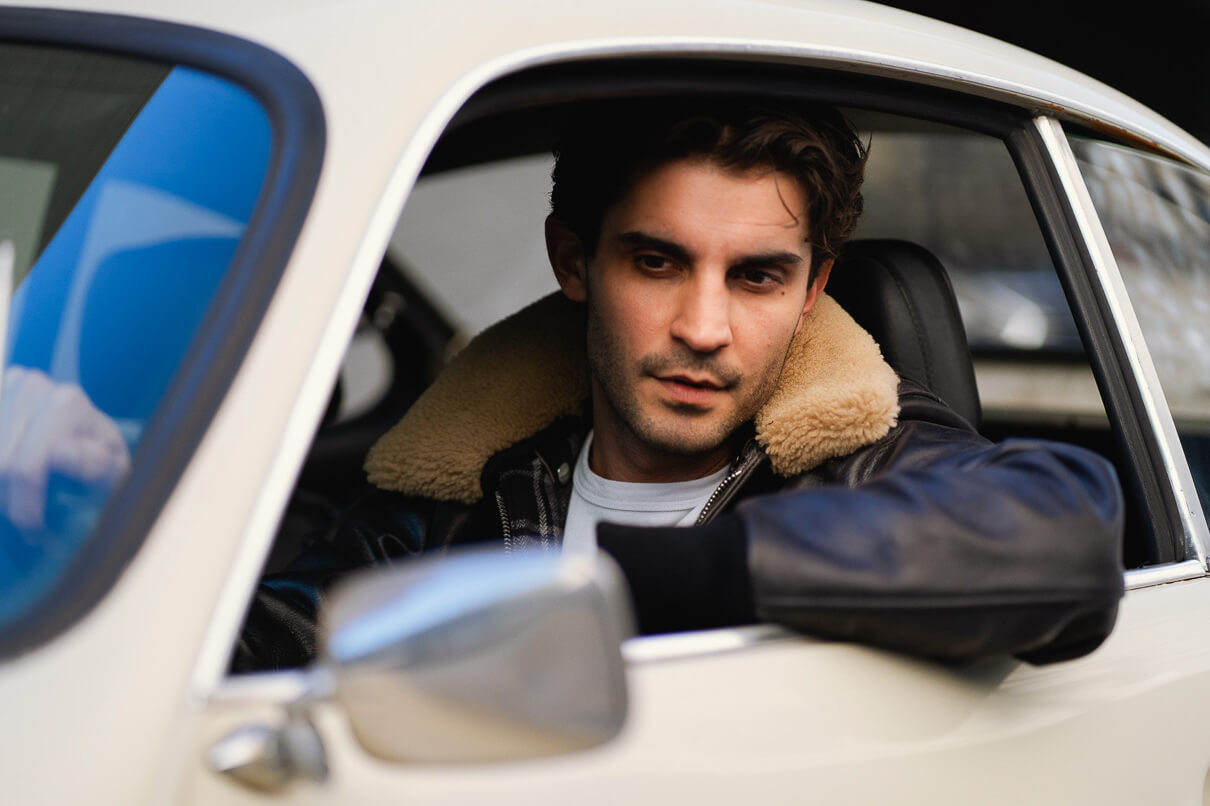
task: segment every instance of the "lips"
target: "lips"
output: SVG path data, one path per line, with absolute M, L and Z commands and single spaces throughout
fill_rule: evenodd
M 687 375 L 667 375 L 659 378 L 660 380 L 690 386 L 696 388 L 716 390 L 724 389 L 724 385 L 708 377 L 698 377 Z
M 677 404 L 699 407 L 709 406 L 727 387 L 713 378 L 700 376 L 676 374 L 657 376 L 656 379 L 668 397 Z

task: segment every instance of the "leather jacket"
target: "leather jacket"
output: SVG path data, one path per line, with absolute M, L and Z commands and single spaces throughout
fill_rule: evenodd
M 951 662 L 1013 654 L 1038 664 L 1075 657 L 1095 649 L 1110 632 L 1123 591 L 1121 552 L 1124 504 L 1113 466 L 1092 452 L 1054 442 L 1011 440 L 993 445 L 920 384 L 890 374 L 891 399 L 856 413 L 830 406 L 834 397 L 865 400 L 885 386 L 874 363 L 863 363 L 859 352 L 852 378 L 843 388 L 789 407 L 792 416 L 756 416 L 749 438 L 694 528 L 656 528 L 600 524 L 597 543 L 618 561 L 630 586 L 640 630 L 650 633 L 769 621 L 814 635 L 864 643 Z M 452 464 L 434 463 L 459 452 L 459 437 L 474 451 L 497 437 L 477 431 L 473 416 L 421 404 L 374 448 L 367 464 L 375 489 L 327 525 L 288 572 L 264 580 L 248 618 L 234 665 L 237 670 L 298 665 L 315 654 L 314 621 L 324 588 L 352 568 L 464 543 L 493 540 L 505 550 L 526 546 L 558 549 L 572 487 L 571 472 L 589 424 L 581 412 L 585 386 L 571 384 L 566 405 L 546 390 L 516 405 L 523 414 L 556 398 L 549 422 L 536 429 L 524 420 L 484 459 L 472 455 Z M 811 337 L 813 361 L 830 360 L 848 348 L 821 350 L 819 333 Z M 435 399 L 463 399 L 456 370 Z M 527 324 L 542 346 L 570 340 Z M 485 421 L 495 430 L 510 414 L 497 405 Z M 856 324 L 831 321 L 825 305 L 826 336 Z M 843 371 L 837 359 L 815 375 L 829 379 Z M 504 367 L 506 380 L 533 373 L 530 368 Z M 481 370 L 475 370 L 475 389 L 483 385 Z
M 1113 466 L 1093 453 L 1059 443 L 1017 440 L 993 446 L 923 387 L 905 379 L 900 385 L 900 421 L 884 438 L 790 479 L 777 478 L 761 445 L 750 439 L 693 528 L 651 528 L 601 524 L 597 542 L 619 562 L 631 588 L 641 632 L 652 633 L 769 621 L 818 636 L 855 641 L 942 660 L 959 662 L 1013 653 L 1038 664 L 1087 654 L 1109 635 L 1123 589 L 1121 560 L 1122 500 Z M 502 550 L 536 546 L 557 551 L 572 485 L 563 467 L 573 468 L 587 423 L 571 416 L 497 455 L 483 470 L 484 496 L 473 505 L 427 500 L 379 490 L 369 492 L 286 572 L 263 581 L 245 627 L 235 668 L 243 670 L 302 664 L 315 654 L 314 622 L 324 589 L 347 571 L 371 563 L 391 562 L 429 550 L 485 540 L 499 540 Z

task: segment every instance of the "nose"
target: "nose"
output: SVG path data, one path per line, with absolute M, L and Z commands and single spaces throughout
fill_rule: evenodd
M 677 310 L 671 326 L 671 336 L 700 354 L 714 352 L 730 344 L 732 340 L 730 316 L 730 294 L 725 282 L 706 277 L 699 277 L 683 286 L 677 301 Z

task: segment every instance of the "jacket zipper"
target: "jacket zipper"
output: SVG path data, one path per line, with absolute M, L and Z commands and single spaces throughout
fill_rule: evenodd
M 720 501 L 724 504 L 730 499 L 730 495 L 724 496 L 730 487 L 752 471 L 764 457 L 760 450 L 745 450 L 745 456 L 738 466 L 726 477 L 719 484 L 711 494 L 695 522 L 695 526 L 705 524 L 715 515 L 714 510 Z M 495 497 L 502 528 L 504 549 L 507 554 L 512 551 L 512 536 L 509 522 L 501 493 L 497 490 Z
M 501 492 L 496 491 L 495 498 L 502 525 L 504 549 L 505 553 L 510 553 L 512 548 L 512 539 L 509 521 L 506 512 Z
M 694 525 L 701 525 L 706 523 L 715 515 L 714 510 L 721 500 L 724 504 L 730 499 L 730 495 L 724 496 L 725 492 L 743 477 L 749 474 L 761 460 L 763 456 L 761 452 L 753 450 L 747 453 L 747 455 L 737 468 L 721 481 L 707 501 Z

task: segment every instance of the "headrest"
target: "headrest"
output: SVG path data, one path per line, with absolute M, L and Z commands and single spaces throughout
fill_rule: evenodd
M 924 385 L 977 428 L 982 417 L 969 348 L 954 292 L 944 268 L 933 254 L 921 246 L 902 240 L 857 240 L 846 245 L 832 272 L 826 289 L 879 344 L 886 360 L 899 375 L 909 377 Z

